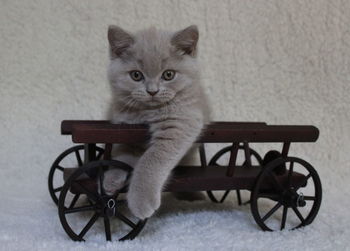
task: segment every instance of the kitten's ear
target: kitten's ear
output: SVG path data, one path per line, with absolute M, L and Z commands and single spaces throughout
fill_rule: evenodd
M 175 46 L 178 49 L 187 54 L 191 56 L 195 56 L 196 55 L 196 51 L 198 39 L 199 35 L 197 26 L 195 25 L 191 25 L 193 26 L 190 26 L 185 29 L 175 33 L 171 40 L 171 44 Z
M 119 57 L 128 47 L 134 43 L 134 40 L 132 36 L 125 31 L 119 27 L 114 25 L 110 25 L 108 28 L 108 40 L 110 45 L 111 55 L 112 58 Z

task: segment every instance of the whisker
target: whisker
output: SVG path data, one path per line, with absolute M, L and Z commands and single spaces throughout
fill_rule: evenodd
M 129 101 L 128 99 L 120 109 L 120 112 L 122 112 L 126 110 L 127 108 L 127 113 L 130 108 L 130 104 L 131 106 L 134 101 L 133 99 L 129 99 Z

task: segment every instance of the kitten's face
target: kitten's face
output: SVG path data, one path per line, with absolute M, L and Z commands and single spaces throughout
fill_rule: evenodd
M 196 27 L 192 26 L 182 31 L 176 33 L 172 33 L 159 31 L 153 28 L 142 31 L 134 35 L 129 34 L 117 27 L 114 26 L 109 28 L 109 32 L 108 36 L 111 49 L 111 60 L 108 75 L 118 101 L 123 103 L 127 106 L 158 106 L 170 102 L 177 94 L 188 86 L 192 84 L 192 80 L 198 77 L 198 73 L 195 55 L 196 46 L 198 38 L 198 32 Z

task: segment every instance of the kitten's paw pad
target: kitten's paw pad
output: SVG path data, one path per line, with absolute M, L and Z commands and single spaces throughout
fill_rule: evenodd
M 142 220 L 148 218 L 153 215 L 155 211 L 159 208 L 160 204 L 161 195 L 156 193 L 150 193 L 144 192 L 148 190 L 146 189 L 143 190 L 139 189 L 135 190 L 131 188 L 130 190 L 130 187 L 127 196 L 127 200 L 129 209 L 130 209 L 134 216 L 135 216 Z
M 104 174 L 103 185 L 103 189 L 104 189 L 106 194 L 108 195 L 112 195 L 118 190 L 124 187 L 126 183 L 128 173 L 122 170 L 118 169 L 110 169 L 112 170 L 107 170 Z

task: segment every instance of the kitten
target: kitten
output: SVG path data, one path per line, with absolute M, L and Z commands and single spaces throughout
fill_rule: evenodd
M 149 218 L 161 204 L 161 192 L 172 170 L 181 160 L 190 149 L 207 121 L 208 111 L 207 103 L 200 84 L 199 69 L 196 57 L 197 53 L 198 30 L 196 26 L 192 26 L 177 32 L 171 32 L 163 31 L 152 28 L 131 34 L 116 26 L 109 26 L 108 37 L 110 48 L 110 63 L 108 71 L 108 76 L 112 89 L 112 104 L 109 112 L 109 116 L 112 123 L 125 123 L 132 124 L 145 123 L 150 125 L 151 138 L 147 145 L 133 146 L 119 145 L 114 149 L 116 158 L 131 165 L 134 169 L 130 182 L 127 197 L 128 206 L 133 214 L 141 219 Z M 122 184 L 127 176 L 118 170 L 110 170 L 105 173 L 104 187 L 107 192 L 112 193 Z

